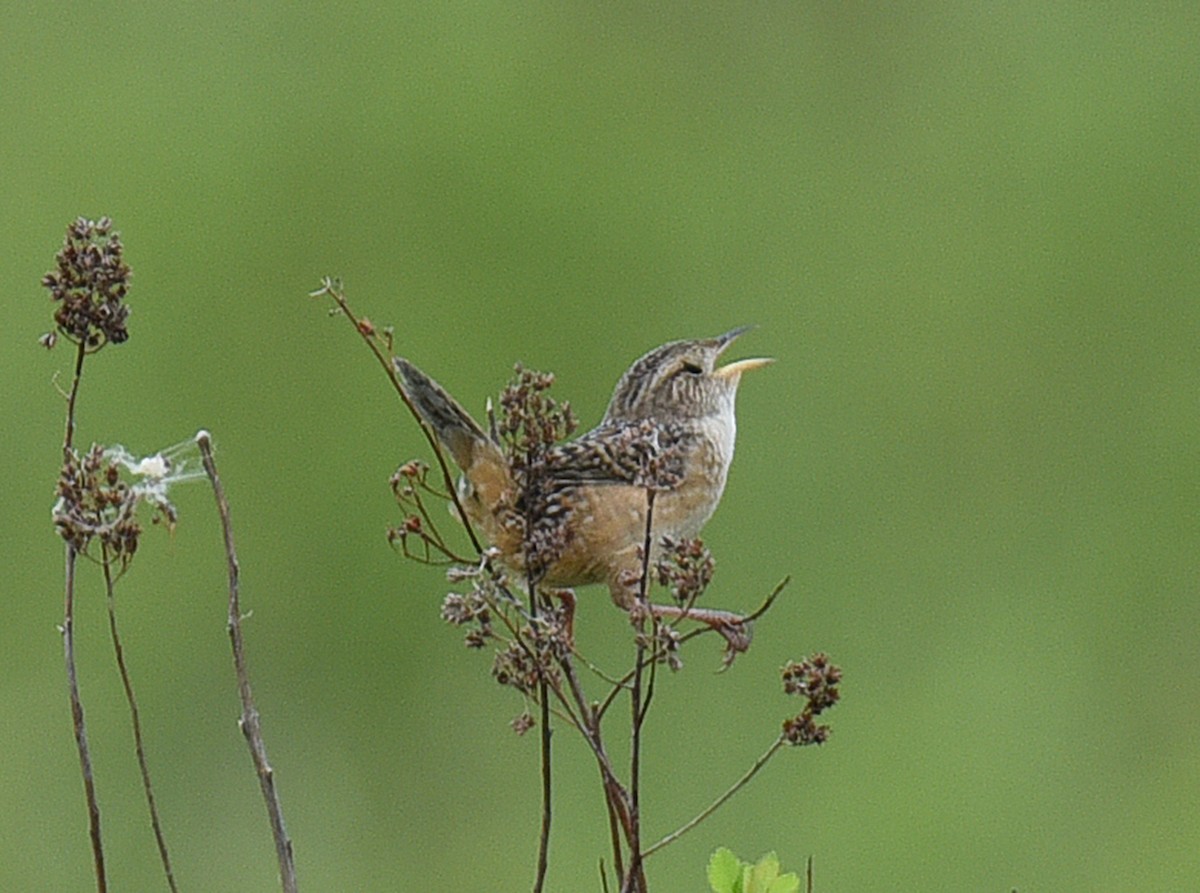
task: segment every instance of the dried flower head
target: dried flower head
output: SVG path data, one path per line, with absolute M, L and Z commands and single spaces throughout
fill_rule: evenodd
M 827 741 L 830 733 L 830 727 L 826 725 L 819 725 L 815 723 L 811 716 L 802 713 L 785 721 L 783 725 L 783 734 L 788 743 L 794 746 L 821 745 Z
M 202 476 L 204 471 L 192 465 L 190 453 L 196 452 L 194 441 L 190 440 L 143 458 L 134 457 L 122 446 L 106 447 L 94 445 L 82 455 L 72 449 L 67 452 L 60 475 L 52 517 L 57 530 L 80 554 L 85 553 L 93 540 L 99 539 L 112 558 L 126 565 L 136 552 L 142 528 L 135 513 L 140 504 L 149 504 L 153 511 L 153 521 L 174 529 L 178 514 L 167 496 L 170 485 Z
M 450 593 L 444 599 L 441 613 L 442 619 L 453 625 L 464 625 L 472 622 L 479 621 L 490 624 L 490 618 L 487 603 L 479 592 L 474 591 L 466 594 Z
M 495 435 L 504 447 L 518 495 L 515 505 L 517 520 L 521 527 L 526 571 L 535 584 L 566 546 L 566 531 L 561 518 L 552 511 L 554 502 L 548 489 L 545 473 L 548 453 L 555 444 L 574 433 L 579 424 L 568 402 L 560 404 L 547 394 L 554 381 L 554 374 L 538 372 L 517 364 L 514 368 L 514 376 L 500 395 L 500 418 L 493 423 Z
M 513 719 L 510 724 L 512 729 L 518 736 L 522 736 L 536 725 L 536 721 L 530 712 L 526 710 Z
M 806 704 L 800 714 L 785 721 L 783 725 L 783 734 L 788 743 L 799 746 L 824 743 L 828 739 L 830 727 L 816 723 L 814 717 L 835 705 L 841 696 L 838 687 L 842 677 L 842 670 L 830 662 L 828 654 L 818 653 L 798 662 L 790 662 L 782 668 L 781 675 L 785 693 L 805 698 Z
M 493 626 L 493 612 L 497 594 L 495 580 L 480 567 L 467 567 L 453 566 L 447 570 L 447 578 L 452 584 L 469 583 L 470 589 L 464 593 L 451 592 L 443 599 L 441 618 L 452 625 L 469 627 L 465 636 L 465 644 L 472 649 L 482 648 L 488 640 L 497 638 Z
M 390 544 L 394 547 L 398 546 L 406 557 L 426 564 L 443 564 L 454 559 L 454 555 L 443 538 L 429 510 L 426 497 L 431 496 L 440 500 L 447 498 L 443 492 L 428 482 L 429 466 L 418 460 L 410 460 L 397 468 L 390 478 L 389 483 L 397 504 L 407 514 L 400 525 L 389 528 L 387 536 Z
M 820 652 L 799 662 L 790 662 L 782 669 L 781 674 L 785 693 L 802 697 L 808 701 L 812 714 L 818 714 L 836 704 L 840 696 L 838 686 L 842 677 L 842 670 L 830 662 L 828 655 Z
M 578 422 L 568 402 L 560 404 L 546 394 L 555 381 L 553 374 L 528 369 L 517 363 L 514 368 L 514 377 L 500 395 L 501 416 L 498 421 L 497 430 L 515 471 L 522 472 L 541 457 L 549 447 L 571 435 L 578 428 Z
M 654 577 L 661 586 L 668 587 L 674 600 L 681 605 L 694 604 L 710 583 L 715 569 L 715 563 L 711 553 L 699 538 L 679 539 L 664 535 L 660 542 L 662 552 L 653 569 Z
M 680 671 L 683 666 L 680 647 L 682 642 L 682 634 L 673 626 L 659 623 L 654 625 L 655 647 L 659 660 L 664 663 L 673 671 Z
M 499 684 L 512 687 L 527 697 L 535 695 L 539 676 L 536 664 L 527 651 L 516 642 L 512 642 L 502 651 L 497 652 L 493 662 L 492 675 Z
M 572 639 L 568 618 L 569 610 L 561 605 L 556 606 L 548 605 L 537 616 L 531 617 L 529 625 L 522 631 L 525 639 L 537 653 L 549 676 L 554 676 L 558 673 L 556 664 L 569 656 L 572 650 Z
M 124 303 L 132 272 L 123 259 L 123 245 L 108 216 L 93 221 L 80 217 L 68 226 L 63 248 L 56 256 L 57 270 L 46 274 L 42 280 L 56 305 L 54 319 L 59 333 L 90 351 L 98 350 L 107 343 L 122 343 L 128 339 L 126 323 L 130 308 Z M 53 347 L 53 335 L 43 335 L 41 341 L 46 347 Z

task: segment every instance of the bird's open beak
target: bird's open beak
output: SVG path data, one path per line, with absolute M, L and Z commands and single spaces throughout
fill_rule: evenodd
M 735 340 L 743 334 L 756 327 L 752 325 L 745 325 L 734 329 L 712 339 L 718 348 L 718 352 L 722 352 Z
M 769 365 L 774 362 L 774 358 L 753 358 L 741 360 L 716 368 L 713 373 L 714 377 L 736 381 L 745 371 Z M 719 346 L 718 354 L 722 352 L 737 338 L 755 326 L 742 326 L 724 334 L 715 339 Z
M 714 377 L 731 380 L 736 380 L 746 371 L 767 366 L 775 362 L 774 358 L 750 358 L 733 362 L 718 368 L 713 372 Z

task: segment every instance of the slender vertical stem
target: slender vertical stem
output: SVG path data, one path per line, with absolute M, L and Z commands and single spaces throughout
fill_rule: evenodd
M 64 655 L 74 733 L 83 778 L 89 821 L 89 832 L 98 892 L 107 893 L 107 884 L 100 821 L 100 813 L 95 787 L 82 703 L 79 690 L 75 656 L 74 627 L 75 572 L 79 555 L 69 542 L 65 545 L 64 618 L 61 629 L 64 643 Z M 68 395 L 63 447 L 64 462 L 69 459 L 73 447 L 76 424 L 75 413 L 76 402 L 81 383 L 83 365 L 86 349 L 82 340 L 77 346 L 72 382 Z
M 647 615 L 653 618 L 648 597 L 650 556 L 653 540 L 652 532 L 655 491 L 648 488 L 646 520 L 643 548 L 641 578 L 639 584 L 637 609 L 639 614 L 636 642 L 636 659 L 631 694 L 632 715 L 631 724 L 630 811 L 631 817 L 629 838 L 630 858 L 629 872 L 623 888 L 632 891 L 644 891 L 646 887 L 641 848 L 640 782 L 641 731 L 649 696 L 643 701 L 642 678 L 646 648 L 645 623 Z
M 75 412 L 76 402 L 81 381 L 83 361 L 86 354 L 85 346 L 81 341 L 77 346 L 76 356 L 72 384 L 68 394 L 63 448 L 65 458 L 74 445 L 74 437 L 76 425 Z
M 196 437 L 205 470 L 212 486 L 222 525 L 228 570 L 229 592 L 227 622 L 242 708 L 239 725 L 249 747 L 267 809 L 278 860 L 283 893 L 295 893 L 298 889 L 291 841 L 286 830 L 281 803 L 275 783 L 274 771 L 269 762 L 260 726 L 260 716 L 253 698 L 246 662 L 244 641 L 241 626 L 239 566 L 234 543 L 228 503 L 213 458 L 211 439 L 207 431 L 200 431 Z
M 539 839 L 537 870 L 534 888 L 535 893 L 543 892 L 548 868 L 548 853 L 552 816 L 552 769 L 551 728 L 547 686 L 545 680 L 539 680 L 539 694 L 541 702 L 541 776 L 542 818 Z
M 549 687 L 545 677 L 546 667 L 542 666 L 543 652 L 537 645 L 538 631 L 536 627 L 541 608 L 537 588 L 539 581 L 532 571 L 528 571 L 526 580 L 529 592 L 531 614 L 534 632 L 533 658 L 538 670 L 538 694 L 540 705 L 541 822 L 540 827 L 534 893 L 540 893 L 544 890 L 548 867 L 548 853 L 552 819 L 552 728 L 550 722 Z M 526 550 L 526 568 L 532 565 L 527 545 Z
M 111 570 L 111 556 L 106 546 L 102 543 L 101 563 L 106 587 L 108 615 L 111 639 L 119 672 L 130 711 L 136 753 L 153 830 L 169 889 L 174 893 L 178 891 L 174 877 L 166 842 L 157 808 L 144 746 L 139 710 L 126 664 L 116 617 L 114 582 Z
M 107 893 L 107 883 L 100 822 L 100 815 L 84 718 L 84 711 L 79 692 L 74 649 L 74 637 L 73 632 L 75 573 L 77 554 L 71 544 L 66 545 L 64 621 L 61 628 L 63 637 L 66 668 L 74 731 L 84 784 L 89 820 L 89 829 L 98 893 Z
M 610 760 L 604 748 L 600 725 L 600 714 L 588 703 L 569 655 L 559 662 L 580 716 L 579 727 L 594 755 L 600 772 L 608 816 L 614 868 L 618 879 L 624 876 L 624 862 L 621 844 L 621 829 L 629 830 L 629 809 L 627 792 L 615 777 Z

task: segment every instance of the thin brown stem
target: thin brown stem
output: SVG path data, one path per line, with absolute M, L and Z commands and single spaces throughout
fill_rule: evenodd
M 630 853 L 630 865 L 623 889 L 645 891 L 646 882 L 642 865 L 641 834 L 640 789 L 641 734 L 646 714 L 653 693 L 652 682 L 643 699 L 642 680 L 646 650 L 646 616 L 651 618 L 652 634 L 657 624 L 650 607 L 648 597 L 655 491 L 648 488 L 646 519 L 643 543 L 642 565 L 637 600 L 638 620 L 637 624 L 635 665 L 631 693 L 631 742 L 629 791 L 631 820 L 628 841 Z M 651 651 L 656 647 L 656 636 L 652 636 Z
M 647 857 L 673 842 L 705 820 L 748 783 L 767 763 L 784 744 L 786 740 L 781 734 L 772 744 L 734 784 L 702 811 L 686 823 L 644 850 L 643 856 Z
M 269 762 L 260 724 L 260 716 L 254 701 L 248 674 L 241 623 L 239 568 L 233 536 L 229 507 L 213 458 L 212 443 L 208 432 L 200 431 L 196 437 L 205 470 L 212 486 L 222 526 L 229 578 L 229 591 L 227 624 L 230 637 L 242 711 L 239 726 L 247 741 L 266 805 L 278 860 L 283 893 L 295 893 L 298 889 L 291 841 L 287 834 L 280 800 L 275 782 L 274 771 Z
M 100 813 L 96 792 L 85 724 L 83 707 L 79 692 L 75 658 L 73 629 L 74 609 L 75 571 L 78 557 L 73 547 L 67 543 L 65 570 L 65 600 L 64 619 L 61 630 L 63 636 L 66 670 L 74 732 L 84 785 L 89 821 L 89 831 L 98 893 L 107 893 L 107 883 L 100 822 Z
M 745 619 L 749 622 L 755 621 L 765 614 L 772 606 L 785 587 L 791 582 L 791 576 L 787 575 L 780 580 L 769 594 L 755 611 L 748 615 Z
M 604 748 L 597 713 L 587 700 L 572 662 L 569 656 L 559 662 L 580 716 L 579 728 L 595 757 L 601 777 L 608 817 L 615 871 L 619 879 L 624 875 L 624 861 L 621 846 L 621 831 L 628 833 L 630 829 L 628 792 L 617 779 L 610 760 Z
M 65 546 L 64 619 L 61 629 L 64 645 L 64 655 L 74 733 L 81 766 L 89 821 L 89 832 L 98 892 L 106 893 L 107 885 L 98 800 L 96 793 L 83 709 L 78 683 L 75 654 L 74 627 L 75 575 L 79 552 L 68 542 Z M 69 459 L 73 448 L 76 425 L 76 403 L 81 384 L 84 359 L 87 353 L 84 343 L 80 341 L 77 346 L 72 382 L 68 393 L 63 448 L 64 463 Z
M 613 686 L 597 708 L 597 712 L 601 718 L 622 691 L 627 690 L 635 674 L 636 665 L 618 679 L 605 679 Z M 755 611 L 744 618 L 746 622 L 755 621 L 765 614 L 772 606 L 785 587 L 789 584 L 791 579 L 790 575 L 784 577 L 773 589 Z M 677 643 L 681 645 L 699 636 L 716 632 L 712 627 L 702 626 L 681 634 Z M 660 660 L 666 652 L 661 647 L 657 647 L 643 657 L 642 664 Z
M 81 381 L 83 362 L 87 353 L 84 343 L 80 342 L 77 346 L 76 356 L 72 384 L 67 396 L 67 408 L 63 446 L 65 459 L 74 444 L 74 437 L 76 426 L 75 408 Z
M 539 679 L 539 694 L 541 702 L 541 780 L 542 814 L 538 848 L 537 869 L 534 887 L 534 893 L 543 891 L 548 868 L 548 854 L 552 817 L 552 758 L 550 717 L 547 686 L 544 679 Z
M 431 513 L 421 497 L 419 490 L 414 487 L 412 491 L 412 498 L 419 511 L 425 529 L 436 546 L 448 559 L 460 563 L 465 563 L 464 559 L 450 551 Z
M 394 366 L 379 345 L 376 331 L 353 314 L 343 291 L 332 279 L 325 279 L 321 290 L 313 293 L 314 296 L 327 295 L 336 303 L 341 312 L 353 326 L 383 368 L 396 392 L 417 423 L 433 452 L 442 476 L 444 486 L 466 531 L 472 547 L 477 553 L 482 554 L 484 549 L 459 498 L 452 474 L 440 443 L 432 429 L 418 411 L 402 387 Z M 388 346 L 389 353 L 392 346 L 389 339 Z
M 119 672 L 130 712 L 136 753 L 153 830 L 169 889 L 174 893 L 178 891 L 174 877 L 166 842 L 157 808 L 145 750 L 138 706 L 131 680 L 124 657 L 124 653 L 117 622 L 115 600 L 115 582 L 111 569 L 111 557 L 107 547 L 101 543 L 101 564 L 105 581 L 110 635 Z
M 542 666 L 542 653 L 534 639 L 533 646 L 534 665 L 539 669 L 537 682 L 540 705 L 540 736 L 541 814 L 534 893 L 543 893 L 548 868 L 548 856 L 552 817 L 552 728 L 550 723 L 549 686 L 545 677 L 547 668 Z M 526 580 L 530 598 L 530 606 L 535 637 L 537 633 L 536 625 L 540 609 L 537 588 L 539 582 L 530 571 Z M 532 564 L 527 559 L 527 567 Z

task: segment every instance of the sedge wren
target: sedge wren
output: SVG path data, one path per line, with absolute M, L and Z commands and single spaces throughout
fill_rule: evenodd
M 540 518 L 526 519 L 529 497 L 523 493 L 494 428 L 488 433 L 442 387 L 402 357 L 393 361 L 408 399 L 463 472 L 457 491 L 463 509 L 509 570 L 530 577 L 528 531 L 550 525 L 557 546 L 536 572 L 535 583 L 553 587 L 572 587 L 594 583 L 608 584 L 614 603 L 627 610 L 636 608 L 642 567 L 641 549 L 647 540 L 647 511 L 651 511 L 651 561 L 658 559 L 663 538 L 694 538 L 712 515 L 722 495 L 735 446 L 735 400 L 742 373 L 772 363 L 768 358 L 745 359 L 717 367 L 718 358 L 746 327 L 712 338 L 671 342 L 649 352 L 635 362 L 620 379 L 600 425 L 574 440 L 549 447 L 538 473 Z M 696 619 L 720 630 L 733 647 L 742 650 L 748 640 L 741 616 L 724 611 L 669 605 L 650 605 L 655 615 Z M 645 464 L 660 457 L 670 470 L 656 484 L 646 484 Z M 647 498 L 647 485 L 656 488 L 653 500 Z

